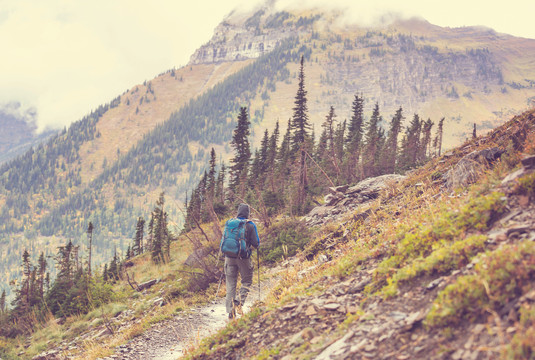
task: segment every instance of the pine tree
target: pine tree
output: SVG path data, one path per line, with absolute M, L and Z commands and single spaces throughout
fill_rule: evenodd
M 92 250 L 92 243 L 93 229 L 93 225 L 90 221 L 87 230 L 87 234 L 89 243 L 88 252 L 89 252 L 88 259 L 88 274 L 90 278 L 91 276 L 91 266 L 92 258 L 91 260 Z
M 269 140 L 268 150 L 267 155 L 266 165 L 270 187 L 272 192 L 276 191 L 275 190 L 275 178 L 276 164 L 278 149 L 278 142 L 280 133 L 279 126 L 279 121 L 277 121 L 275 128 Z
M 325 146 L 325 151 L 328 156 L 329 161 L 322 161 L 321 157 L 320 159 L 321 163 L 325 165 L 327 172 L 332 175 L 333 174 L 337 176 L 339 175 L 339 167 L 335 147 L 335 142 L 334 137 L 335 129 L 334 124 L 336 116 L 334 107 L 330 106 L 329 112 L 326 117 L 324 122 L 322 125 L 323 128 L 322 135 L 320 135 L 320 144 L 326 142 L 320 146 Z M 323 136 L 326 139 L 322 139 Z
M 116 249 L 115 249 L 113 258 L 112 259 L 108 268 L 108 279 L 112 281 L 113 282 L 117 281 L 119 278 L 119 260 L 118 258 Z
M 341 166 L 343 162 L 344 154 L 344 143 L 346 128 L 346 121 L 344 120 L 343 122 L 338 124 L 334 136 L 333 143 L 334 155 L 336 167 L 336 173 L 339 180 L 341 176 Z
M 304 59 L 304 58 L 302 55 L 300 63 L 298 90 L 294 102 L 293 114 L 292 118 L 291 127 L 293 131 L 291 143 L 292 152 L 295 154 L 302 146 L 308 136 L 308 132 L 310 128 L 308 117 L 307 96 L 306 98 L 307 92 L 305 89 Z
M 134 239 L 134 243 L 132 247 L 132 256 L 135 256 L 143 253 L 143 245 L 144 227 L 145 221 L 142 217 L 138 217 L 137 223 L 136 226 L 136 230 Z
M 416 166 L 418 162 L 418 156 L 420 148 L 420 141 L 421 129 L 422 125 L 418 115 L 415 113 L 413 118 L 407 129 L 402 141 L 402 146 L 400 156 L 400 161 L 399 166 L 401 171 L 405 171 L 410 169 Z
M 439 122 L 438 124 L 436 136 L 435 138 L 436 140 L 438 151 L 438 156 L 441 156 L 442 145 L 443 133 L 443 127 L 445 118 L 443 117 Z
M 477 138 L 477 134 L 476 123 L 474 123 L 473 126 L 472 138 L 474 139 Z
M 388 174 L 394 173 L 396 168 L 396 159 L 398 152 L 398 139 L 401 132 L 402 125 L 401 125 L 404 118 L 402 114 L 402 108 L 400 107 L 396 112 L 391 121 L 385 146 L 382 157 L 384 162 L 383 173 Z
M 324 128 L 321 133 L 320 136 L 318 143 L 316 147 L 315 156 L 316 161 L 317 161 L 322 164 L 325 164 L 328 157 L 328 143 L 329 143 L 327 130 L 328 129 Z
M 0 296 L 0 314 L 4 314 L 6 310 L 6 293 L 4 288 L 2 291 L 2 294 Z
M 249 127 L 250 123 L 248 119 L 247 108 L 245 107 L 241 107 L 236 128 L 233 133 L 231 144 L 235 151 L 235 156 L 231 160 L 229 189 L 233 192 L 233 194 L 239 193 L 242 198 L 244 196 L 246 183 L 248 174 L 248 168 L 251 155 L 248 137 L 250 133 Z
M 46 302 L 48 307 L 53 314 L 58 314 L 61 316 L 67 315 L 65 307 L 69 294 L 74 287 L 75 283 L 75 268 L 76 270 L 75 260 L 73 254 L 73 245 L 71 240 L 66 245 L 58 247 L 58 252 L 55 258 L 57 269 L 58 267 L 58 273 L 56 279 L 47 294 Z
M 248 181 L 248 186 L 249 188 L 253 188 L 258 185 L 257 182 L 258 179 L 261 175 L 261 161 L 259 151 L 257 148 L 254 153 L 253 158 L 251 165 L 251 168 Z
M 42 251 L 38 260 L 39 281 L 39 290 L 40 298 L 44 300 L 44 291 L 45 279 L 47 267 L 47 262 L 46 260 L 43 252 Z
M 226 167 L 225 164 L 222 164 L 218 173 L 215 196 L 217 200 L 217 202 L 221 204 L 222 205 L 224 204 L 225 196 L 225 190 L 224 186 L 225 180 Z
M 290 169 L 289 162 L 290 162 L 291 150 L 290 146 L 291 142 L 291 119 L 288 120 L 287 128 L 285 134 L 282 139 L 280 148 L 277 154 L 276 162 L 277 164 L 277 178 L 282 179 L 287 179 L 289 174 Z
M 352 106 L 352 115 L 348 127 L 348 132 L 346 140 L 346 149 L 345 164 L 347 181 L 350 182 L 354 181 L 357 177 L 358 164 L 360 157 L 362 145 L 363 131 L 364 120 L 363 115 L 364 99 L 356 94 Z
M 32 265 L 31 265 L 29 252 L 25 249 L 22 256 L 23 262 L 22 261 L 23 271 L 23 289 L 21 295 L 25 308 L 30 306 L 30 278 Z
M 305 148 L 309 137 L 308 131 L 310 130 L 310 125 L 308 120 L 307 95 L 305 88 L 304 59 L 302 55 L 300 63 L 298 90 L 295 98 L 291 126 L 293 132 L 291 142 L 292 155 L 297 155 L 298 160 L 297 173 L 297 198 L 296 209 L 300 212 L 305 212 L 304 206 L 306 199 L 306 192 L 308 185 Z
M 363 170 L 365 178 L 377 176 L 378 171 L 378 163 L 380 151 L 379 144 L 380 135 L 379 130 L 379 124 L 381 120 L 378 103 L 376 103 L 373 112 L 366 130 L 364 141 L 363 162 Z
M 432 128 L 434 124 L 429 118 L 428 120 L 422 123 L 421 140 L 420 147 L 419 151 L 418 164 L 422 164 L 427 161 L 431 154 L 431 136 Z
M 151 252 L 151 255 L 153 262 L 158 263 L 165 260 L 170 258 L 163 255 L 169 255 L 170 239 L 170 235 L 168 231 L 167 218 L 167 214 L 164 210 L 165 199 L 164 198 L 164 192 L 162 192 L 156 204 L 156 206 L 152 213 L 154 230 L 154 235 Z
M 108 266 L 106 263 L 104 266 L 103 275 L 102 273 L 103 279 L 104 280 L 102 281 L 107 282 L 109 278 L 108 270 Z
M 207 177 L 207 195 L 210 199 L 212 202 L 215 195 L 216 179 L 216 155 L 215 150 L 212 146 L 210 154 L 209 171 Z
M 149 235 L 147 243 L 145 247 L 145 251 L 150 251 L 152 252 L 154 236 L 154 217 L 152 212 L 151 215 L 149 222 L 148 229 L 148 235 Z

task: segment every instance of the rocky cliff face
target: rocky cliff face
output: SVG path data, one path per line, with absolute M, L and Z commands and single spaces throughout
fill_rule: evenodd
M 267 6 L 255 12 L 252 16 L 243 14 L 231 13 L 215 30 L 212 39 L 206 44 L 200 47 L 190 58 L 190 64 L 204 64 L 244 60 L 257 58 L 267 52 L 272 50 L 283 40 L 290 37 L 296 37 L 303 33 L 310 31 L 310 26 L 317 17 L 303 18 L 298 19 L 286 12 L 277 12 Z
M 366 98 L 365 111 L 370 113 L 375 103 L 379 104 L 386 121 L 402 105 L 407 118 L 416 113 L 435 122 L 444 117 L 449 131 L 444 141 L 446 147 L 456 146 L 470 136 L 473 124 L 477 123 L 478 130 L 484 132 L 497 126 L 511 116 L 535 104 L 535 69 L 520 64 L 529 63 L 535 54 L 535 40 L 519 39 L 481 27 L 446 28 L 435 26 L 421 19 L 397 20 L 390 24 L 374 28 L 365 28 L 357 24 L 349 25 L 340 20 L 343 14 L 327 10 L 310 10 L 302 13 L 279 11 L 268 4 L 255 12 L 230 14 L 215 30 L 213 38 L 192 55 L 190 64 L 204 64 L 228 62 L 256 58 L 274 49 L 283 40 L 291 37 L 300 39 L 296 52 L 307 54 L 306 70 L 308 78 L 309 109 L 311 122 L 320 127 L 326 110 L 332 105 L 339 111 L 347 112 L 355 94 L 360 93 Z M 282 85 L 270 85 L 262 95 L 263 119 L 288 118 L 291 114 L 270 107 L 269 98 L 290 99 L 295 93 L 279 93 L 290 90 Z M 279 102 L 277 108 L 292 108 Z M 285 79 L 287 84 L 295 80 Z

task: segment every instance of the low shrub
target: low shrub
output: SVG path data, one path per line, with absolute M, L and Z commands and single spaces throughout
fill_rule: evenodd
M 310 240 L 310 230 L 302 222 L 295 218 L 288 218 L 276 223 L 268 229 L 261 240 L 262 251 L 264 255 L 263 260 L 270 262 L 275 262 L 284 257 L 289 257 L 294 255 L 306 245 Z
M 474 274 L 459 277 L 455 283 L 448 286 L 439 293 L 426 319 L 426 324 L 431 327 L 440 326 L 454 326 L 467 319 L 473 320 L 482 315 L 487 310 L 496 310 L 502 307 L 512 299 L 521 296 L 526 290 L 531 288 L 535 267 L 535 243 L 526 241 L 520 244 L 505 245 L 499 249 L 487 253 L 476 265 Z
M 533 359 L 535 356 L 535 307 L 531 305 L 526 305 L 520 309 L 520 320 L 518 328 L 507 349 L 506 356 L 509 359 Z
M 379 266 L 374 275 L 374 282 L 371 287 L 378 289 L 388 281 L 392 282 L 400 268 L 406 268 L 406 272 L 411 272 L 413 267 L 417 273 L 449 270 L 462 263 L 462 258 L 473 256 L 482 247 L 481 238 L 476 238 L 454 245 L 460 239 L 464 239 L 469 231 L 479 231 L 486 230 L 505 210 L 502 192 L 494 192 L 490 194 L 473 199 L 459 210 L 445 211 L 437 217 L 429 224 L 420 224 L 404 234 L 395 249 L 393 255 L 385 259 Z M 464 250 L 463 246 L 469 246 L 472 248 Z M 411 278 L 407 275 L 398 275 L 402 277 Z

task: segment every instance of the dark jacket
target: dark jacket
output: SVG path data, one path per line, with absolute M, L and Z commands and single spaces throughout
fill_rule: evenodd
M 248 221 L 246 224 L 245 238 L 246 238 L 247 249 L 248 249 L 247 253 L 248 255 L 244 258 L 249 258 L 251 254 L 250 247 L 258 248 L 260 242 L 256 225 L 252 221 Z M 242 219 L 248 219 L 250 215 L 250 209 L 248 204 L 240 204 L 238 208 L 237 218 Z

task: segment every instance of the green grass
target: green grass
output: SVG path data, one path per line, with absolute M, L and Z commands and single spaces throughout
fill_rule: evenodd
M 525 359 L 531 359 L 535 358 L 535 306 L 525 304 L 520 310 L 520 319 L 518 328 L 509 345 L 508 346 L 504 356 L 508 359 L 516 359 L 520 360 Z
M 374 282 L 368 286 L 367 291 L 382 290 L 383 294 L 388 297 L 396 294 L 399 282 L 408 280 L 423 274 L 442 273 L 452 270 L 468 262 L 474 255 L 483 250 L 485 237 L 470 234 L 470 233 L 487 230 L 497 216 L 505 211 L 504 194 L 499 192 L 493 192 L 489 194 L 472 199 L 458 210 L 450 210 L 442 209 L 438 213 L 429 215 L 426 223 L 421 223 L 411 228 L 402 227 L 399 231 L 401 238 L 392 255 L 381 262 L 374 274 Z
M 487 252 L 476 265 L 474 274 L 459 277 L 455 283 L 448 286 L 440 292 L 425 320 L 426 326 L 433 327 L 456 326 L 467 319 L 476 320 L 486 312 L 493 311 L 502 307 L 512 299 L 520 296 L 528 289 L 532 287 L 532 274 L 535 269 L 535 243 L 526 241 L 519 244 L 507 244 L 492 252 Z

